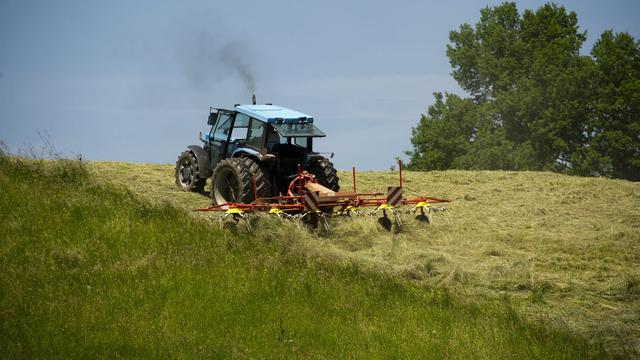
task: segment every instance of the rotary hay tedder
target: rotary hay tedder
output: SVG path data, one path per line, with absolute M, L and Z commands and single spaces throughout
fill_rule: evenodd
M 237 224 L 241 221 L 245 222 L 248 232 L 252 231 L 250 215 L 261 214 L 299 221 L 312 228 L 316 228 L 320 225 L 329 230 L 329 217 L 360 215 L 372 216 L 381 215 L 378 219 L 378 223 L 389 232 L 393 229 L 397 232 L 401 231 L 402 223 L 399 215 L 403 213 L 416 214 L 415 219 L 424 223 L 430 223 L 427 213 L 442 211 L 447 209 L 442 207 L 433 207 L 432 204 L 450 202 L 450 200 L 426 196 L 403 197 L 402 161 L 398 159 L 399 177 L 399 186 L 388 187 L 387 192 L 357 192 L 356 175 L 355 167 L 352 168 L 353 192 L 336 192 L 320 184 L 314 175 L 306 171 L 299 164 L 297 176 L 289 183 L 286 195 L 263 198 L 257 196 L 255 176 L 253 183 L 254 196 L 255 200 L 250 203 L 240 203 L 232 202 L 215 205 L 195 210 L 201 212 L 220 212 L 221 227 L 227 219 Z

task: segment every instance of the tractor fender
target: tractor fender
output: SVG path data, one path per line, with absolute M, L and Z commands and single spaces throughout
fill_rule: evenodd
M 307 166 L 313 162 L 317 160 L 320 160 L 324 158 L 321 154 L 313 153 L 307 153 L 305 157 L 305 162 L 304 166 Z
M 209 155 L 201 146 L 195 145 L 190 145 L 186 147 L 195 155 L 199 168 L 199 176 L 202 178 L 209 178 L 212 174 L 212 168 L 210 162 Z
M 254 149 L 248 148 L 241 148 L 237 149 L 233 152 L 231 157 L 235 157 L 248 156 L 252 157 L 256 159 L 260 162 L 268 161 L 271 160 L 275 160 L 274 156 L 270 154 L 264 155 L 258 151 Z

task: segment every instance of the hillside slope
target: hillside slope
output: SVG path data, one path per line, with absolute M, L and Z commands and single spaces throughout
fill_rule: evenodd
M 455 299 L 447 289 L 424 288 L 397 277 L 365 271 L 351 264 L 304 257 L 295 238 L 287 237 L 287 229 L 272 221 L 263 222 L 272 238 L 234 234 L 197 219 L 178 207 L 144 201 L 118 186 L 96 183 L 77 162 L 29 162 L 0 157 L 0 317 L 0 358 L 230 358 L 489 358 L 608 358 L 601 348 L 564 332 L 556 331 L 523 321 L 507 302 L 470 304 Z
M 332 221 L 330 233 L 311 233 L 289 224 L 282 225 L 287 230 L 270 233 L 272 226 L 258 227 L 256 237 L 271 238 L 282 236 L 295 239 L 305 253 L 329 259 L 349 259 L 364 268 L 400 275 L 413 281 L 455 291 L 467 298 L 507 298 L 518 303 L 518 310 L 530 318 L 589 337 L 625 354 L 640 355 L 640 184 L 617 180 L 572 177 L 545 172 L 501 172 L 442 171 L 425 173 L 405 172 L 405 192 L 445 197 L 453 200 L 446 213 L 433 215 L 431 225 L 425 226 L 405 217 L 406 230 L 397 235 L 382 231 L 372 218 Z M 186 209 L 207 206 L 210 201 L 203 195 L 181 192 L 174 187 L 172 165 L 129 164 L 98 162 L 89 164 L 91 171 L 105 181 L 122 184 L 138 195 L 159 203 L 167 202 Z M 397 173 L 365 172 L 358 175 L 358 189 L 362 191 L 383 190 L 397 182 Z M 351 173 L 340 172 L 343 187 L 351 185 Z

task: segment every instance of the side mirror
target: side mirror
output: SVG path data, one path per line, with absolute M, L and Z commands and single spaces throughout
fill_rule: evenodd
M 215 124 L 217 120 L 217 112 L 211 112 L 209 116 L 207 124 L 212 126 L 215 125 Z

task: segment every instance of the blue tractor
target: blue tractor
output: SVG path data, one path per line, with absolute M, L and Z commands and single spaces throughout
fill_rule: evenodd
M 203 192 L 207 178 L 211 178 L 211 196 L 214 206 L 229 203 L 252 203 L 256 198 L 268 198 L 282 194 L 287 194 L 288 184 L 298 175 L 298 165 L 302 166 L 303 170 L 314 176 L 319 184 L 333 191 L 339 191 L 339 179 L 332 163 L 322 155 L 313 151 L 313 138 L 327 136 L 314 125 L 314 118 L 301 112 L 270 104 L 256 105 L 255 100 L 253 105 L 235 105 L 233 109 L 210 108 L 208 123 L 211 127 L 209 132 L 200 138 L 204 145 L 190 145 L 179 157 L 176 163 L 175 173 L 177 186 L 188 191 Z

